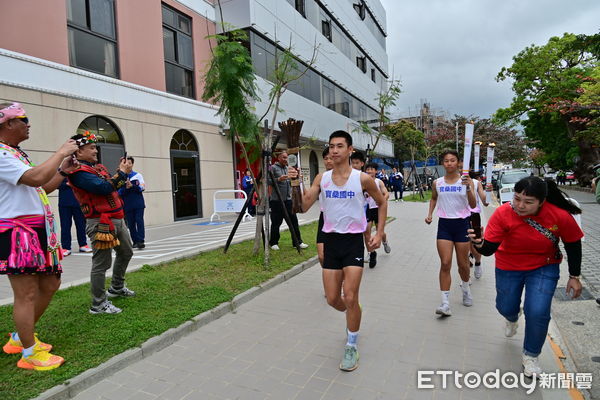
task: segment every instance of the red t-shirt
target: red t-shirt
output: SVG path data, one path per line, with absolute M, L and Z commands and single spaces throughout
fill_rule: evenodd
M 583 237 L 583 233 L 570 213 L 548 202 L 544 202 L 538 214 L 534 216 L 520 216 L 515 213 L 510 203 L 506 203 L 498 208 L 491 217 L 486 227 L 484 235 L 486 240 L 495 243 L 501 243 L 495 254 L 496 258 L 496 267 L 503 270 L 529 270 L 553 263 L 560 263 L 560 259 L 555 258 L 556 249 L 552 242 L 523 220 L 530 218 L 537 222 L 550 231 L 564 242 L 570 243 L 578 241 Z

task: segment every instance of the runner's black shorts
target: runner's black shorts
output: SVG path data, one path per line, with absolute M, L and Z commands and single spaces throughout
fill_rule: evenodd
M 362 233 L 324 233 L 324 256 L 323 269 L 330 269 L 339 270 L 349 266 L 356 266 L 363 267 L 364 259 L 364 245 Z
M 437 239 L 446 240 L 451 241 L 457 243 L 465 242 L 469 242 L 470 240 L 467 235 L 468 233 L 467 231 L 470 227 L 470 217 L 462 219 L 457 219 L 439 218 L 438 222 L 438 226 Z
M 373 222 L 376 224 L 378 224 L 378 208 L 368 208 L 366 212 L 366 216 L 367 222 Z
M 318 223 L 318 229 L 316 241 L 317 245 L 319 243 L 324 243 L 325 238 L 325 234 L 322 230 L 324 223 L 323 213 L 321 211 Z

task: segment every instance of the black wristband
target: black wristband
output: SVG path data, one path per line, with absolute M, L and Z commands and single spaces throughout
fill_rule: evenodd
M 61 168 L 58 168 L 58 173 L 64 177 L 68 177 L 68 174 L 64 172 Z

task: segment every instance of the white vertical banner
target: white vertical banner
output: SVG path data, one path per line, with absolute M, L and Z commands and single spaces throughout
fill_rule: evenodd
M 475 142 L 473 146 L 474 158 L 473 170 L 477 173 L 480 169 L 480 148 L 481 142 L 477 141 L 478 142 Z
M 463 155 L 463 164 L 462 175 L 464 176 L 469 174 L 471 153 L 473 141 L 474 124 L 468 122 L 465 126 L 464 154 Z
M 492 183 L 493 164 L 494 154 L 494 148 L 495 146 L 492 142 L 487 148 L 487 157 L 486 180 L 486 202 L 489 204 L 491 201 L 491 196 L 493 188 Z

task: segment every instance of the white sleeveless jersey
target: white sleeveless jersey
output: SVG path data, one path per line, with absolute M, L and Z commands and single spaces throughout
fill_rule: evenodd
M 322 194 L 322 203 L 321 207 L 323 211 L 324 223 L 322 231 L 328 233 L 362 233 L 366 230 L 367 224 L 364 208 L 365 204 L 365 199 L 360 179 L 361 175 L 361 171 L 353 169 L 346 183 L 341 187 L 336 186 L 332 179 L 332 171 L 327 171 L 323 174 L 320 185 L 320 189 Z
M 478 189 L 478 185 L 482 184 L 476 179 L 473 179 L 474 188 L 474 193 L 476 201 L 476 207 L 469 210 L 473 213 L 481 213 L 480 197 L 479 196 Z
M 367 204 L 370 209 L 378 208 L 378 206 L 374 199 L 365 192 L 365 196 Z M 378 189 L 381 192 L 380 186 L 379 186 L 382 181 L 378 178 L 375 178 L 375 182 Z
M 468 202 L 466 186 L 461 184 L 461 179 L 459 178 L 455 184 L 447 184 L 443 177 L 436 179 L 436 188 L 438 196 L 437 201 L 437 215 L 439 218 L 454 219 L 460 219 L 470 217 L 471 211 Z

